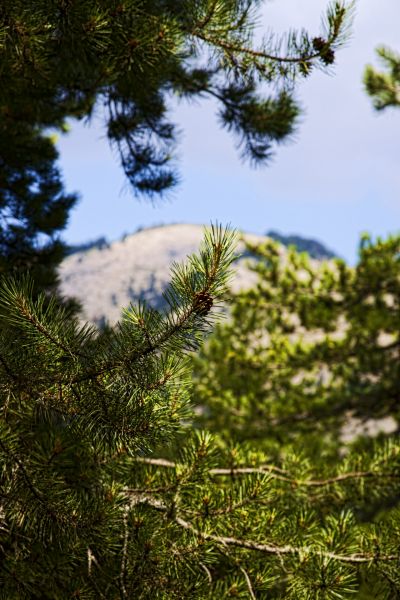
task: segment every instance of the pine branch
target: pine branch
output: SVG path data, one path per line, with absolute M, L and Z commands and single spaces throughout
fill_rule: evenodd
M 234 259 L 234 249 L 237 233 L 213 224 L 210 231 L 206 230 L 203 245 L 200 249 L 200 258 L 195 255 L 188 257 L 188 266 L 175 265 L 170 286 L 164 296 L 171 309 L 165 316 L 158 313 L 160 320 L 157 331 L 150 339 L 141 322 L 142 317 L 136 316 L 132 309 L 126 312 L 126 322 L 133 321 L 144 334 L 144 342 L 127 352 L 123 358 L 112 358 L 95 369 L 69 378 L 69 383 L 78 383 L 94 379 L 137 362 L 160 351 L 170 343 L 176 343 L 172 348 L 178 356 L 187 350 L 194 350 L 199 345 L 194 336 L 210 325 L 210 310 L 226 291 L 226 287 L 231 275 L 230 266 Z M 195 284 L 200 280 L 200 285 Z
M 149 495 L 130 495 L 130 503 L 132 507 L 142 504 L 146 504 L 161 512 L 166 513 L 178 525 L 183 529 L 189 531 L 197 537 L 207 541 L 212 541 L 224 547 L 231 546 L 281 557 L 285 555 L 292 555 L 303 556 L 307 554 L 330 559 L 343 563 L 355 564 L 369 564 L 373 562 L 386 562 L 395 561 L 400 559 L 400 554 L 395 554 L 383 555 L 379 552 L 374 554 L 356 553 L 345 555 L 323 550 L 310 546 L 297 547 L 289 544 L 282 546 L 270 543 L 248 540 L 227 536 L 222 536 L 209 533 L 200 530 L 186 520 L 181 518 L 175 510 L 172 514 L 169 507 L 159 500 Z
M 18 307 L 22 315 L 28 322 L 32 324 L 34 328 L 55 346 L 62 350 L 66 355 L 74 356 L 87 357 L 84 353 L 74 350 L 65 344 L 63 342 L 60 338 L 56 337 L 39 321 L 34 313 L 30 310 L 29 305 L 26 298 L 20 295 L 19 300 Z
M 252 65 L 263 71 L 266 65 L 256 61 L 260 60 L 281 64 L 300 65 L 307 73 L 313 61 L 320 59 L 324 65 L 328 66 L 334 62 L 334 49 L 341 44 L 346 37 L 346 33 L 352 20 L 353 3 L 346 5 L 340 2 L 336 2 L 328 7 L 325 29 L 325 38 L 315 37 L 310 42 L 307 37 L 303 41 L 304 49 L 298 50 L 298 44 L 294 43 L 294 33 L 292 37 L 296 52 L 294 56 L 276 54 L 263 50 L 256 50 L 249 46 L 243 44 L 239 41 L 231 41 L 226 37 L 231 28 L 220 31 L 215 31 L 213 36 L 206 32 L 203 21 L 200 27 L 195 26 L 187 33 L 205 42 L 214 48 L 220 48 L 226 52 L 236 66 L 238 62 L 233 58 L 235 54 L 244 56 L 255 60 Z
M 305 61 L 309 61 L 320 57 L 320 52 L 313 52 L 304 56 L 296 56 L 294 57 L 273 55 L 261 50 L 255 50 L 251 48 L 223 40 L 219 38 L 214 38 L 203 33 L 197 32 L 193 32 L 193 35 L 215 47 L 219 47 L 230 52 L 247 55 L 254 58 L 259 58 L 276 62 L 293 64 L 302 63 Z
M 128 540 L 129 536 L 128 525 L 128 519 L 127 514 L 128 513 L 124 512 L 123 519 L 123 543 L 121 563 L 121 567 L 119 579 L 121 592 L 124 599 L 128 599 L 128 595 L 126 587 L 126 576 L 127 562 Z
M 272 465 L 261 465 L 257 467 L 210 468 L 207 473 L 211 476 L 223 476 L 234 477 L 240 475 L 248 475 L 253 474 L 264 475 L 268 474 L 271 478 L 288 483 L 299 487 L 303 486 L 308 487 L 321 487 L 356 479 L 387 479 L 400 480 L 400 472 L 390 472 L 356 471 L 345 473 L 320 480 L 314 479 L 299 479 L 292 476 L 287 471 Z M 176 469 L 182 465 L 162 458 L 154 458 L 136 457 L 135 460 L 141 463 L 171 469 Z
M 354 479 L 359 479 L 376 478 L 400 480 L 400 472 L 388 472 L 360 471 L 350 472 L 320 480 L 306 479 L 298 479 L 294 477 L 280 475 L 274 472 L 275 468 L 261 465 L 259 468 L 247 467 L 228 469 L 210 469 L 210 475 L 219 476 L 232 476 L 248 474 L 262 474 L 269 473 L 271 478 L 286 482 L 299 487 L 303 486 L 314 487 L 322 487 Z

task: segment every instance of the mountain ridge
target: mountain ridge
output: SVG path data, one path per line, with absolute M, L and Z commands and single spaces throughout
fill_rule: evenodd
M 170 270 L 174 261 L 182 262 L 189 255 L 196 252 L 203 238 L 204 226 L 188 224 L 175 224 L 173 225 L 161 225 L 139 230 L 116 241 L 110 243 L 103 237 L 79 246 L 71 251 L 61 264 L 59 270 L 61 294 L 65 297 L 74 297 L 81 303 L 83 308 L 82 319 L 91 322 L 100 327 L 106 324 L 114 325 L 120 317 L 122 309 L 133 302 L 145 301 L 155 308 L 162 309 L 165 305 L 162 294 L 170 280 Z M 256 280 L 256 276 L 246 265 L 250 256 L 245 250 L 245 241 L 239 241 L 238 252 L 244 255 L 235 262 L 235 274 L 232 284 L 233 290 L 248 287 Z M 268 237 L 247 233 L 240 233 L 244 240 L 253 244 L 265 242 Z M 284 245 L 280 250 L 285 253 Z

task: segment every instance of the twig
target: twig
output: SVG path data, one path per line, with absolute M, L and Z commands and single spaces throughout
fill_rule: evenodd
M 169 468 L 176 468 L 177 464 L 171 461 L 165 459 L 159 458 L 154 458 L 136 457 L 136 461 L 142 463 Z
M 208 472 L 211 476 L 231 476 L 253 474 L 268 474 L 273 478 L 298 486 L 319 487 L 325 486 L 353 479 L 379 478 L 400 479 L 400 473 L 392 472 L 388 473 L 369 471 L 357 471 L 345 473 L 328 478 L 319 480 L 309 479 L 297 479 L 292 476 L 285 470 L 273 465 L 261 465 L 256 467 L 211 468 Z M 156 466 L 175 469 L 179 466 L 177 463 L 160 458 L 150 458 L 138 457 L 135 459 L 139 462 Z
M 227 536 L 221 536 L 201 531 L 187 521 L 183 519 L 177 514 L 170 517 L 179 526 L 204 540 L 213 541 L 224 546 L 233 546 L 264 553 L 275 555 L 280 558 L 284 555 L 303 555 L 307 553 L 334 560 L 345 563 L 356 564 L 369 563 L 375 561 L 388 561 L 399 560 L 399 555 L 364 554 L 360 553 L 356 553 L 349 555 L 343 555 L 309 546 L 297 547 L 288 544 L 283 546 L 279 546 L 274 544 L 263 542 L 258 542 L 251 540 L 244 540 Z M 131 505 L 143 504 L 147 504 L 160 511 L 171 515 L 169 507 L 160 501 L 149 496 L 142 495 L 131 498 Z
M 257 58 L 284 63 L 299 63 L 312 60 L 320 57 L 320 52 L 313 52 L 306 56 L 298 56 L 294 57 L 286 56 L 278 56 L 269 54 L 263 51 L 258 51 L 247 47 L 224 41 L 221 39 L 214 38 L 198 31 L 193 31 L 192 35 L 214 46 L 218 46 L 224 50 L 241 54 L 245 54 Z
M 98 562 L 94 554 L 90 548 L 90 547 L 87 548 L 88 566 L 88 576 L 94 588 L 99 596 L 102 600 L 107 600 L 107 596 L 104 594 L 102 592 L 99 588 L 95 580 L 92 576 L 92 561 L 98 568 L 99 566 Z
M 284 554 L 301 554 L 308 553 L 335 560 L 342 562 L 355 564 L 372 562 L 373 560 L 386 561 L 399 560 L 399 555 L 371 555 L 361 554 L 342 555 L 327 551 L 316 549 L 309 546 L 299 547 L 295 547 L 290 545 L 280 546 L 267 543 L 261 543 L 250 540 L 243 540 L 231 537 L 221 536 L 206 533 L 199 530 L 186 521 L 176 515 L 175 522 L 183 528 L 206 540 L 211 540 L 227 546 L 231 546 L 240 547 L 269 554 L 274 554 L 280 556 Z
M 304 479 L 306 480 L 297 479 L 288 475 L 288 476 L 279 475 L 273 472 L 273 467 L 261 466 L 254 468 L 249 467 L 233 469 L 214 469 L 210 470 L 210 474 L 217 475 L 229 475 L 252 474 L 261 474 L 270 473 L 271 477 L 297 486 L 320 487 L 353 479 L 379 478 L 400 479 L 400 473 L 385 473 L 369 471 L 359 471 L 344 473 L 340 475 L 320 480 Z
M 119 576 L 120 584 L 122 595 L 124 599 L 128 599 L 128 594 L 126 589 L 125 580 L 126 569 L 127 561 L 128 537 L 128 526 L 127 522 L 128 518 L 126 510 L 123 516 L 123 521 L 124 533 L 122 555 L 120 577 Z
M 246 581 L 250 596 L 252 600 L 256 600 L 256 597 L 253 590 L 250 578 L 247 572 L 244 568 L 240 566 L 240 569 L 244 575 Z
M 212 577 L 210 572 L 208 568 L 201 562 L 200 563 L 201 568 L 206 572 L 207 577 L 210 585 L 212 582 Z

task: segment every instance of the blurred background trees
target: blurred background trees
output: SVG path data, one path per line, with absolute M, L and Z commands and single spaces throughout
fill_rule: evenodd
M 253 257 L 252 268 L 259 278 L 256 285 L 231 297 L 229 321 L 218 325 L 206 344 L 193 359 L 193 397 L 196 407 L 195 425 L 213 433 L 232 478 L 245 478 L 247 473 L 269 473 L 271 478 L 260 499 L 255 523 L 268 524 L 268 539 L 286 540 L 309 534 L 313 543 L 331 531 L 332 548 L 360 543 L 363 536 L 375 535 L 376 545 L 390 543 L 385 531 L 399 532 L 399 456 L 400 294 L 400 237 L 373 241 L 365 235 L 360 244 L 359 263 L 353 269 L 339 259 L 316 261 L 292 248 L 288 253 L 273 240 L 260 247 L 247 246 Z M 340 570 L 334 562 L 316 565 L 309 556 L 293 565 L 282 556 L 282 570 L 268 593 L 269 598 L 365 598 L 395 598 L 399 593 L 399 580 L 395 567 L 371 562 L 369 571 L 363 567 Z M 235 537 L 245 538 L 250 526 L 245 518 L 251 514 L 251 493 L 247 489 L 238 503 Z M 207 508 L 219 514 L 225 512 L 214 495 Z

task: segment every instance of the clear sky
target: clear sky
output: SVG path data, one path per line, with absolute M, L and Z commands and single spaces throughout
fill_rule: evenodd
M 71 133 L 60 138 L 61 165 L 68 191 L 79 191 L 82 200 L 72 213 L 64 238 L 70 243 L 79 243 L 103 236 L 113 240 L 142 226 L 173 222 L 206 223 L 217 220 L 245 231 L 262 234 L 271 229 L 286 233 L 295 233 L 319 239 L 349 261 L 354 263 L 359 234 L 364 231 L 383 236 L 400 231 L 400 110 L 389 110 L 380 115 L 374 111 L 362 88 L 362 71 L 367 62 L 375 63 L 374 47 L 384 43 L 400 51 L 400 0 L 358 0 L 352 38 L 347 47 L 340 51 L 333 76 L 316 72 L 300 85 L 298 96 L 305 111 L 294 141 L 279 148 L 270 167 L 255 170 L 240 161 L 230 134 L 218 127 L 213 102 L 178 105 L 171 114 L 182 130 L 179 148 L 181 183 L 169 200 L 152 204 L 132 197 L 116 157 L 111 152 L 99 120 L 88 126 L 73 121 Z M 272 27 L 279 32 L 303 26 L 317 35 L 325 0 L 276 0 L 265 4 L 259 23 L 260 30 Z

